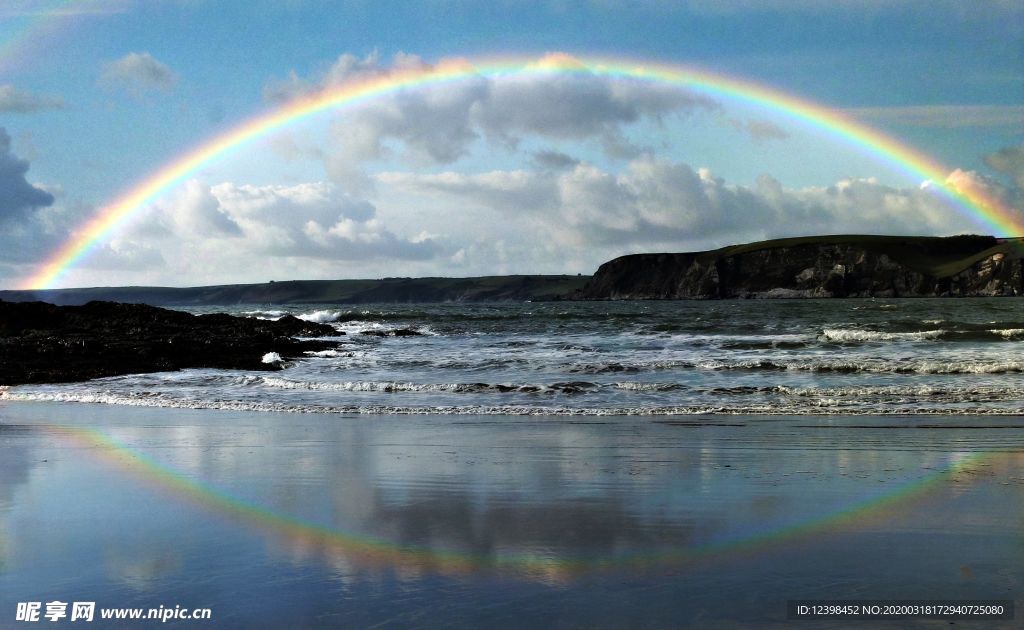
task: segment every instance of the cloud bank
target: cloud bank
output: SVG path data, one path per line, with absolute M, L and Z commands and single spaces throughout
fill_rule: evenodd
M 472 208 L 481 214 L 494 213 L 511 215 L 533 230 L 528 239 L 546 238 L 563 247 L 596 248 L 603 253 L 594 257 L 595 262 L 619 251 L 640 251 L 664 247 L 675 249 L 699 248 L 788 235 L 855 232 L 919 234 L 955 233 L 971 226 L 928 189 L 898 189 L 870 179 L 846 179 L 824 187 L 787 188 L 769 175 L 761 175 L 753 185 L 731 184 L 704 169 L 647 156 L 629 162 L 624 171 L 612 174 L 585 162 L 560 171 L 496 171 L 478 174 L 447 172 L 438 174 L 382 173 L 377 177 L 381 183 L 412 194 L 430 197 L 438 207 Z
M 706 169 L 644 154 L 615 172 L 558 153 L 537 158 L 560 166 L 469 173 L 455 172 L 390 171 L 376 174 L 374 200 L 348 194 L 337 184 L 326 182 L 258 186 L 231 182 L 208 185 L 194 179 L 181 187 L 174 196 L 154 206 L 150 218 L 125 228 L 77 271 L 101 270 L 110 283 L 139 281 L 199 284 L 293 278 L 377 277 L 399 275 L 481 275 L 511 273 L 589 273 L 606 260 L 622 254 L 644 251 L 693 251 L 753 240 L 810 234 L 861 233 L 944 235 L 979 231 L 979 226 L 952 208 L 930 186 L 898 188 L 870 179 L 846 178 L 827 186 L 787 187 L 767 173 L 748 184 L 728 182 Z M 1007 194 L 1004 186 L 975 172 L 957 170 L 950 174 L 951 186 L 983 188 L 991 194 Z

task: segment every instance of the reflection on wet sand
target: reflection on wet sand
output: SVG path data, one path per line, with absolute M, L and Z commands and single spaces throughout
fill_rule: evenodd
M 126 410 L 81 413 L 61 418 L 42 405 L 22 405 L 19 426 L 0 424 L 0 533 L 0 580 L 39 580 L 63 566 L 52 545 L 79 546 L 73 557 L 98 565 L 92 587 L 157 593 L 216 566 L 215 584 L 229 589 L 288 569 L 348 584 L 396 582 L 425 589 L 438 576 L 473 584 L 495 578 L 575 589 L 597 580 L 641 579 L 699 570 L 742 581 L 747 572 L 814 571 L 807 558 L 780 567 L 763 559 L 825 544 L 833 553 L 878 554 L 863 541 L 910 535 L 920 541 L 955 536 L 1019 541 L 1024 507 L 1024 430 L 1001 430 L 998 450 L 977 430 L 936 428 L 923 438 L 920 429 L 831 429 L 827 440 L 786 420 L 679 427 L 626 419 L 588 427 L 561 422 L 455 424 L 443 419 L 351 420 L 310 416 L 267 416 L 146 411 L 145 422 Z M 990 561 L 958 560 L 952 580 L 982 585 L 993 570 Z M 1019 569 L 998 568 L 1007 584 L 1020 583 Z M 63 487 L 68 496 L 46 498 Z

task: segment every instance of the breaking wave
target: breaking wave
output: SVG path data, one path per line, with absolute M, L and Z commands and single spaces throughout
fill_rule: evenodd
M 548 384 L 480 383 L 425 383 L 377 381 L 312 382 L 273 377 L 256 377 L 245 384 L 252 385 L 262 385 L 267 387 L 285 389 L 361 392 L 382 392 L 386 393 L 405 392 L 425 393 L 430 392 L 457 393 L 529 393 L 546 394 L 555 393 L 572 394 L 595 390 L 600 386 L 594 383 L 582 381 L 552 383 Z
M 470 405 L 414 406 L 371 404 L 328 405 L 324 404 L 291 404 L 275 401 L 213 400 L 177 398 L 157 394 L 61 391 L 47 392 L 21 392 L 0 390 L 0 400 L 92 403 L 144 407 L 297 413 L 311 413 L 385 415 L 502 415 L 525 416 L 618 416 L 761 415 L 849 415 L 852 410 L 844 406 L 756 404 L 731 403 L 664 406 L 614 406 L 588 407 L 525 405 Z M 891 408 L 877 407 L 858 409 L 854 412 L 859 415 L 906 416 L 949 415 L 972 416 L 1024 416 L 1024 406 L 998 407 L 971 406 L 955 407 L 920 404 L 916 406 Z
M 824 329 L 819 337 L 824 341 L 839 343 L 884 342 L 962 341 L 987 341 L 1024 340 L 1024 328 L 992 328 L 966 327 L 962 329 L 941 329 L 904 332 L 893 332 L 857 329 Z

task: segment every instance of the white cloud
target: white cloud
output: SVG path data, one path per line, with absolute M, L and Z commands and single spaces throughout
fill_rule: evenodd
M 33 113 L 46 110 L 62 109 L 66 106 L 61 98 L 39 96 L 17 88 L 9 84 L 0 86 L 0 112 L 15 113 Z
M 1024 224 L 1024 192 L 1019 185 L 1023 179 L 1020 164 L 1013 164 L 1013 154 L 1005 149 L 988 157 L 989 165 L 995 164 L 1003 167 L 1003 171 L 1012 176 L 1014 180 L 1013 186 L 1009 187 L 985 175 L 972 171 L 957 169 L 948 175 L 945 183 L 960 192 L 983 199 L 990 205 L 1004 214 L 1017 215 L 1016 226 Z
M 393 275 L 412 275 L 448 255 L 441 237 L 425 233 L 422 225 L 401 234 L 395 231 L 396 223 L 379 217 L 373 204 L 347 195 L 331 183 L 311 182 L 293 185 L 258 186 L 226 182 L 211 186 L 194 179 L 185 183 L 173 196 L 155 205 L 147 214 L 119 228 L 110 241 L 85 259 L 63 279 L 67 285 L 95 284 L 97 276 L 106 284 L 148 284 L 193 285 L 294 278 L 336 278 Z
M 242 231 L 238 224 L 221 208 L 219 200 L 213 195 L 209 187 L 196 180 L 188 180 L 174 201 L 162 207 L 161 217 L 163 225 L 167 232 L 179 235 L 201 235 L 207 237 L 242 236 Z
M 167 66 L 153 57 L 147 52 L 132 52 L 116 60 L 104 64 L 99 83 L 104 86 L 121 88 L 132 94 L 138 95 L 144 92 L 153 90 L 164 91 L 169 91 L 177 81 L 178 75 Z
M 376 216 L 376 208 L 367 201 L 353 198 L 341 192 L 332 184 L 319 182 L 287 186 L 241 186 L 229 183 L 214 186 L 211 191 L 223 211 L 244 232 L 244 246 L 274 256 L 298 256 L 323 258 L 336 260 L 425 259 L 435 256 L 437 247 L 432 241 L 400 238 L 387 228 Z
M 158 248 L 148 244 L 129 239 L 115 238 L 101 245 L 90 252 L 88 263 L 89 269 L 119 272 L 127 270 L 134 272 L 148 272 L 166 266 L 166 261 Z
M 156 222 L 161 227 L 154 229 L 152 222 L 141 222 L 127 238 L 161 240 L 165 249 L 193 247 L 221 257 L 293 257 L 335 260 L 430 259 L 437 253 L 438 246 L 429 238 L 400 238 L 376 216 L 376 208 L 369 202 L 351 197 L 329 183 L 315 182 L 286 186 L 258 186 L 223 183 L 210 187 L 192 179 L 175 198 L 160 205 L 156 210 Z

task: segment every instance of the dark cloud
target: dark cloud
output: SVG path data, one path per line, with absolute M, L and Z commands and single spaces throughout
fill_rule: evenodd
M 1011 177 L 1018 191 L 1024 191 L 1024 146 L 1007 147 L 984 157 L 985 163 L 991 168 L 999 172 L 1007 175 Z
M 634 159 L 650 149 L 633 145 L 624 132 L 625 127 L 643 120 L 659 122 L 666 116 L 721 109 L 716 101 L 685 89 L 632 79 L 602 76 L 581 70 L 577 73 L 536 71 L 525 75 L 469 76 L 458 81 L 446 81 L 375 98 L 373 102 L 350 110 L 332 127 L 335 145 L 326 158 L 330 176 L 350 190 L 366 189 L 370 184 L 363 171 L 366 162 L 396 156 L 418 166 L 452 163 L 467 155 L 473 143 L 483 139 L 514 150 L 525 137 L 537 137 L 576 141 L 592 140 L 612 159 Z M 412 70 L 426 70 L 462 64 L 459 60 L 444 60 L 433 66 L 412 55 L 397 55 L 389 66 L 382 64 L 376 53 L 363 58 L 345 54 L 317 81 L 307 81 L 293 74 L 285 81 L 273 83 L 264 91 L 268 98 L 278 101 L 308 96 L 355 80 L 377 79 Z M 571 64 L 571 58 L 558 54 L 554 61 Z M 550 58 L 538 60 L 541 68 Z
M 655 118 L 674 112 L 719 108 L 718 104 L 710 99 L 674 87 L 627 79 L 615 79 L 589 74 L 570 74 L 553 73 L 495 79 L 488 100 L 474 111 L 474 119 L 487 133 L 514 140 L 521 134 L 533 134 L 556 138 L 579 139 L 605 135 L 646 117 Z
M 34 210 L 52 205 L 55 201 L 52 194 L 29 183 L 26 178 L 29 167 L 28 161 L 18 158 L 11 150 L 11 139 L 4 128 L 0 128 L 0 223 L 22 222 L 29 218 Z
M 29 92 L 18 89 L 9 84 L 0 86 L 0 112 L 15 113 L 33 113 L 46 110 L 63 109 L 65 105 L 63 100 L 59 98 L 37 96 Z
M 550 150 L 542 150 L 533 153 L 533 162 L 539 167 L 545 169 L 553 169 L 557 170 L 575 167 L 581 161 L 569 155 L 561 152 Z
M 790 137 L 788 132 L 784 129 L 776 124 L 766 120 L 748 120 L 745 126 L 747 133 L 756 141 L 762 142 L 769 140 L 783 140 Z

